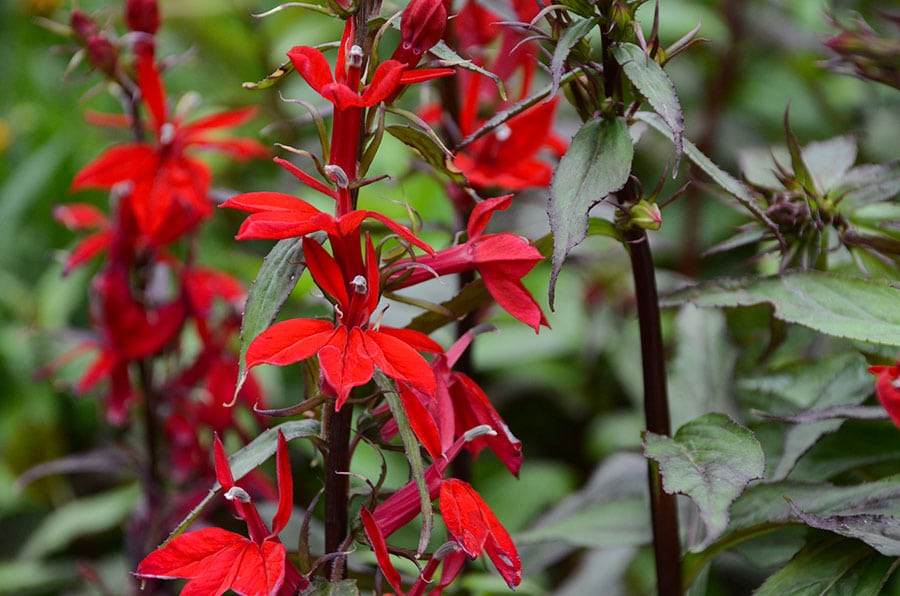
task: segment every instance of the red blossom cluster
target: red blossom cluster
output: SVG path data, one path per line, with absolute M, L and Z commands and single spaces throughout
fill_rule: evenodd
M 306 188 L 333 200 L 334 210 L 327 213 L 306 200 L 278 192 L 250 192 L 231 197 L 220 206 L 248 212 L 236 239 L 281 240 L 300 237 L 305 267 L 332 307 L 331 317 L 283 319 L 258 335 L 246 348 L 246 367 L 306 363 L 318 376 L 316 390 L 330 416 L 363 402 L 382 423 L 379 436 L 386 443 L 398 435 L 398 424 L 381 395 L 361 392 L 379 371 L 393 382 L 410 428 L 431 460 L 422 479 L 432 500 L 437 498 L 449 535 L 408 589 L 390 559 L 387 538 L 422 512 L 421 486 L 414 480 L 389 495 L 374 493 L 349 530 L 374 548 L 381 573 L 397 594 L 438 594 L 462 571 L 464 560 L 485 554 L 511 588 L 521 581 L 521 562 L 510 536 L 475 489 L 462 479 L 446 478 L 449 466 L 464 449 L 475 455 L 487 447 L 516 475 L 522 462 L 522 447 L 473 377 L 453 369 L 477 333 L 465 331 L 448 351 L 423 332 L 381 324 L 383 295 L 451 274 L 478 274 L 496 303 L 537 332 L 548 320 L 521 280 L 544 258 L 529 240 L 513 233 L 485 231 L 494 212 L 510 207 L 515 191 L 549 184 L 551 169 L 539 153 L 560 154 L 563 148 L 551 132 L 555 101 L 530 108 L 456 153 L 452 161 L 468 180 L 466 187 L 447 188 L 466 226 L 453 245 L 436 250 L 405 225 L 377 211 L 356 208 L 368 181 L 361 157 L 372 134 L 370 113 L 394 102 L 409 85 L 450 80 L 463 110 L 434 118 L 436 107 L 422 109 L 423 122 L 451 119 L 457 136 L 472 134 L 484 121 L 483 113 L 507 109 L 477 70 L 490 69 L 508 86 L 519 85 L 518 98 L 528 94 L 536 63 L 536 44 L 472 1 L 465 4 L 451 21 L 449 1 L 412 0 L 400 15 L 400 41 L 390 58 L 377 63 L 377 51 L 363 52 L 360 15 L 348 15 L 333 69 L 322 50 L 300 45 L 286 52 L 295 71 L 333 110 L 330 141 L 323 138 L 320 177 L 283 159 L 274 158 Z M 105 252 L 105 261 L 94 282 L 92 312 L 96 337 L 84 346 L 98 350 L 98 357 L 78 385 L 81 392 L 109 379 L 108 416 L 123 424 L 144 390 L 166 398 L 164 430 L 172 448 L 173 475 L 204 467 L 208 447 L 197 440 L 200 426 L 221 434 L 236 426 L 231 410 L 221 409 L 234 390 L 239 364 L 227 347 L 238 328 L 243 289 L 234 279 L 175 256 L 168 247 L 192 234 L 211 213 L 209 168 L 192 154 L 206 148 L 238 158 L 260 157 L 265 150 L 253 140 L 212 137 L 214 131 L 246 122 L 252 110 L 236 110 L 192 120 L 169 110 L 153 45 L 160 14 L 153 0 L 129 0 L 125 17 L 135 36 L 132 64 L 122 66 L 119 48 L 91 62 L 127 89 L 127 77 L 132 74 L 135 110 L 126 117 L 94 117 L 95 121 L 126 126 L 138 133 L 133 142 L 112 147 L 78 173 L 72 189 L 105 189 L 112 195 L 110 216 L 82 203 L 57 209 L 58 219 L 72 229 L 92 232 L 70 254 L 67 270 Z M 269 531 L 247 490 L 237 485 L 221 441 L 214 442 L 215 475 L 227 499 L 247 525 L 249 538 L 213 526 L 180 534 L 144 558 L 136 569 L 139 578 L 187 578 L 182 594 L 292 594 L 310 584 L 311 571 L 296 568 L 279 536 L 293 512 L 293 481 L 285 437 L 279 433 L 277 448 L 278 508 Z M 192 362 L 172 374 L 151 377 L 152 387 L 134 382 L 160 355 L 174 351 L 186 326 L 194 329 L 202 345 Z M 471 60 L 471 69 L 419 66 L 443 39 Z M 401 249 L 386 251 L 369 224 L 388 231 Z M 261 398 L 252 381 L 242 386 L 241 399 L 252 404 Z M 83 43 L 90 49 L 94 35 L 77 12 Z M 524 21 L 535 16 L 522 0 L 512 6 Z M 146 123 L 139 119 L 138 104 L 147 111 Z M 501 194 L 482 200 L 477 193 Z
M 237 432 L 247 440 L 253 434 L 240 428 L 233 409 L 223 405 L 232 400 L 239 362 L 234 347 L 246 293 L 242 283 L 230 274 L 197 264 L 193 250 L 175 251 L 175 246 L 192 243 L 201 223 L 212 215 L 215 205 L 210 193 L 211 168 L 194 155 L 201 150 L 217 151 L 238 159 L 268 156 L 268 151 L 256 140 L 219 136 L 215 133 L 246 122 L 255 112 L 251 109 L 226 111 L 190 120 L 170 109 L 155 52 L 154 36 L 160 22 L 156 0 L 133 0 L 125 3 L 125 20 L 131 31 L 114 45 L 115 36 L 100 29 L 88 15 L 76 9 L 70 19 L 75 40 L 83 44 L 90 64 L 105 75 L 125 99 L 126 115 L 90 114 L 88 119 L 97 125 L 121 127 L 130 131 L 132 141 L 113 145 L 79 171 L 72 184 L 72 191 L 94 189 L 108 191 L 108 212 L 86 202 L 56 206 L 54 215 L 67 229 L 88 234 L 72 249 L 63 268 L 66 273 L 99 258 L 101 262 L 89 288 L 92 334 L 66 357 L 92 352 L 95 356 L 74 388 L 82 394 L 106 385 L 104 406 L 109 423 L 130 428 L 136 416 L 148 418 L 146 434 L 156 436 L 147 449 L 151 476 L 164 466 L 168 477 L 182 487 L 198 487 L 215 476 L 208 457 L 214 433 Z M 263 400 L 257 383 L 251 378 L 238 398 L 250 408 Z M 172 496 L 181 501 L 170 509 L 176 512 L 195 503 L 205 490 Z

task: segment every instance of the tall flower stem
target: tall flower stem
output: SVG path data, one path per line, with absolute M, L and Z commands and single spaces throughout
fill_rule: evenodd
M 325 552 L 329 554 L 338 553 L 348 533 L 349 484 L 350 450 L 349 446 L 352 420 L 352 406 L 346 403 L 340 411 L 333 411 L 333 402 L 327 407 L 331 409 L 327 426 L 327 437 L 328 451 L 325 461 L 324 471 L 325 527 Z M 332 579 L 336 570 L 340 577 L 344 577 L 346 571 L 340 556 L 329 560 L 325 568 L 325 577 Z
M 641 344 L 643 373 L 645 418 L 648 431 L 663 435 L 670 435 L 670 426 L 665 365 L 657 287 L 655 279 L 655 270 L 647 236 L 645 230 L 627 230 L 624 235 L 629 248 L 636 294 Z M 658 591 L 661 596 L 682 594 L 680 547 L 677 512 L 675 496 L 664 492 L 658 466 L 653 460 L 648 460 L 648 482 L 650 494 L 653 535 Z

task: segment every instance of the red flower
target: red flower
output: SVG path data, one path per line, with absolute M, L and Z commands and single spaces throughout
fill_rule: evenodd
M 504 210 L 510 205 L 512 195 L 484 200 L 473 209 L 468 224 L 468 238 L 466 242 L 416 259 L 417 268 L 395 274 L 389 283 L 392 288 L 408 287 L 431 278 L 435 275 L 445 275 L 475 269 L 479 272 L 489 292 L 496 302 L 516 318 L 538 331 L 541 325 L 550 327 L 540 307 L 520 280 L 543 258 L 539 251 L 524 238 L 510 233 L 482 234 L 495 210 Z M 412 264 L 413 260 L 405 260 L 397 264 Z
M 82 203 L 56 206 L 53 210 L 53 216 L 60 223 L 73 231 L 92 230 L 91 234 L 82 239 L 70 253 L 63 268 L 63 275 L 68 274 L 71 270 L 92 258 L 108 248 L 112 237 L 109 220 L 105 214 L 97 208 L 91 205 Z
M 107 401 L 107 417 L 114 423 L 123 423 L 126 418 L 126 408 L 134 396 L 128 375 L 128 364 L 156 353 L 172 341 L 182 328 L 187 313 L 183 301 L 179 300 L 154 308 L 148 308 L 138 302 L 131 293 L 127 271 L 120 267 L 112 267 L 96 277 L 92 287 L 96 299 L 92 305 L 91 314 L 95 326 L 99 331 L 99 337 L 82 345 L 79 349 L 92 346 L 98 348 L 100 353 L 76 386 L 76 391 L 82 393 L 89 390 L 102 380 L 111 379 L 111 385 Z
M 274 192 L 252 192 L 234 196 L 223 203 L 221 207 L 233 208 L 252 213 L 243 223 L 236 237 L 238 240 L 255 239 L 266 239 L 273 240 L 304 236 L 317 231 L 325 231 L 330 237 L 338 239 L 358 237 L 360 226 L 365 219 L 374 219 L 405 240 L 429 253 L 434 253 L 433 249 L 414 235 L 408 228 L 377 212 L 364 210 L 353 210 L 339 217 L 323 212 L 308 202 L 290 195 Z M 276 162 L 298 175 L 301 180 L 326 195 L 336 198 L 338 194 L 287 162 L 276 158 Z
M 514 588 L 521 582 L 521 564 L 517 550 L 508 533 L 487 505 L 469 484 L 457 479 L 448 479 L 442 483 L 440 494 L 440 510 L 449 533 L 453 536 L 466 554 L 473 559 L 484 550 L 510 588 Z
M 892 366 L 881 365 L 869 367 L 869 372 L 877 376 L 875 387 L 876 394 L 880 402 L 888 413 L 895 424 L 900 428 L 900 359 L 896 364 Z
M 216 436 L 214 449 L 217 475 L 226 497 L 234 504 L 237 514 L 247 523 L 250 539 L 238 534 L 217 528 L 207 528 L 177 536 L 164 546 L 149 554 L 139 565 L 136 573 L 137 577 L 166 579 L 185 578 L 190 580 L 183 589 L 182 595 L 218 596 L 230 589 L 244 596 L 256 595 L 293 594 L 298 587 L 305 587 L 306 581 L 287 560 L 286 550 L 277 535 L 288 523 L 293 505 L 293 488 L 287 446 L 283 435 L 279 431 L 276 461 L 279 490 L 279 505 L 272 522 L 272 532 L 268 530 L 246 492 L 235 484 L 221 441 Z
M 443 0 L 412 0 L 403 11 L 400 28 L 401 32 L 401 41 L 392 56 L 392 60 L 396 60 L 405 64 L 410 67 L 416 66 L 424 54 L 441 40 L 446 27 L 448 15 Z
M 434 375 L 428 363 L 418 352 L 441 352 L 441 346 L 420 332 L 369 324 L 380 298 L 378 265 L 372 240 L 367 237 L 365 270 L 348 280 L 338 263 L 316 242 L 304 237 L 303 246 L 308 268 L 315 281 L 327 296 L 335 301 L 336 322 L 310 319 L 295 319 L 277 323 L 259 335 L 249 346 L 246 357 L 248 368 L 264 363 L 279 365 L 291 364 L 318 355 L 323 385 L 337 399 L 335 408 L 339 409 L 346 401 L 352 388 L 367 383 L 372 377 L 376 366 L 389 377 L 405 382 L 429 395 L 435 388 Z
M 173 241 L 192 228 L 202 219 L 211 214 L 212 209 L 208 196 L 211 172 L 205 164 L 187 155 L 186 150 L 193 147 L 212 149 L 228 153 L 237 158 L 246 158 L 266 155 L 266 149 L 257 142 L 246 139 L 214 139 L 210 133 L 216 129 L 235 126 L 249 119 L 253 115 L 254 109 L 244 109 L 218 113 L 186 124 L 177 116 L 173 119 L 167 111 L 165 92 L 151 54 L 140 54 L 137 61 L 138 79 L 143 100 L 149 111 L 156 143 L 135 143 L 112 147 L 80 171 L 73 181 L 72 190 L 89 188 L 110 189 L 122 183 L 130 183 L 130 189 L 123 201 L 133 216 L 140 234 L 152 245 L 162 245 Z
M 514 191 L 532 187 L 545 187 L 550 184 L 553 170 L 550 164 L 535 157 L 544 147 L 548 147 L 559 156 L 565 151 L 565 144 L 557 140 L 552 133 L 552 128 L 558 97 L 549 102 L 539 104 L 513 117 L 489 134 L 475 141 L 456 154 L 454 163 L 474 186 L 481 188 L 496 187 L 505 190 Z M 481 124 L 470 110 L 464 110 L 462 124 L 463 134 L 469 134 L 475 131 Z M 472 85 L 477 85 L 481 77 L 471 77 Z M 477 105 L 477 95 L 468 99 Z

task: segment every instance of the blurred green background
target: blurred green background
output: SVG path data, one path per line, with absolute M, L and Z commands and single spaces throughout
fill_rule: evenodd
M 70 194 L 68 187 L 75 173 L 125 132 L 93 128 L 82 119 L 85 110 L 116 111 L 116 105 L 83 64 L 66 72 L 72 52 L 66 39 L 40 25 L 39 18 L 67 22 L 70 5 L 52 0 L 5 0 L 0 7 L 0 301 L 0 593 L 97 593 L 79 577 L 77 560 L 91 558 L 109 578 L 127 571 L 120 555 L 120 526 L 136 499 L 128 488 L 96 494 L 96 480 L 58 474 L 17 491 L 14 479 L 34 465 L 105 444 L 112 437 L 93 398 L 72 396 L 67 384 L 78 375 L 78 363 L 49 378 L 41 372 L 78 339 L 77 331 L 88 325 L 86 291 L 90 270 L 61 276 L 61 258 L 76 238 L 51 219 L 52 206 L 75 200 L 104 204 L 101 193 Z M 584 540 L 582 555 L 570 556 L 573 546 L 550 548 L 525 530 L 557 503 L 601 498 L 605 488 L 584 492 L 602 462 L 608 475 L 635 469 L 642 425 L 639 351 L 628 260 L 620 245 L 594 237 L 577 250 L 560 281 L 555 312 L 547 314 L 552 327 L 539 335 L 497 314 L 501 332 L 479 338 L 473 352 L 478 377 L 523 445 L 526 458 L 519 481 L 509 477 L 491 455 L 474 465 L 475 484 L 515 537 L 522 534 L 527 577 L 518 594 L 573 594 L 606 576 L 611 593 L 647 593 L 650 561 L 647 552 Z M 702 20 L 700 36 L 709 39 L 675 60 L 668 69 L 685 109 L 688 134 L 719 164 L 736 175 L 739 150 L 781 144 L 785 108 L 801 144 L 849 132 L 859 137 L 860 163 L 876 163 L 898 158 L 900 95 L 887 87 L 832 73 L 822 65 L 830 57 L 822 42 L 836 32 L 824 18 L 827 11 L 846 19 L 853 9 L 871 18 L 878 3 L 805 0 L 702 1 L 666 0 L 660 8 L 660 38 L 670 44 Z M 276 89 L 249 92 L 240 83 L 258 80 L 282 62 L 285 51 L 297 44 L 312 45 L 337 39 L 341 24 L 316 14 L 291 9 L 260 21 L 250 15 L 273 6 L 259 1 L 162 1 L 161 55 L 185 54 L 185 60 L 165 75 L 170 95 L 198 92 L 206 108 L 258 104 L 261 113 L 245 131 L 268 142 L 309 146 L 314 128 L 286 122 L 303 116 L 303 109 L 280 102 L 277 95 L 308 97 L 296 76 Z M 766 313 L 666 312 L 674 362 L 671 381 L 675 393 L 695 391 L 698 368 L 740 409 L 732 380 L 765 348 Z M 654 240 L 663 290 L 676 280 L 750 270 L 739 251 L 701 260 L 700 252 L 729 236 L 743 219 L 702 185 L 694 185 L 687 196 L 665 211 L 663 229 Z M 451 215 L 435 178 L 413 170 L 400 179 L 378 184 L 367 195 L 382 208 L 392 200 L 408 201 L 430 223 L 435 242 L 448 241 Z M 203 236 L 200 260 L 251 281 L 269 244 L 233 242 L 240 215 L 219 212 Z M 228 190 L 296 190 L 271 162 L 234 165 L 217 160 L 213 185 Z M 545 234 L 544 192 L 527 192 L 500 223 L 533 239 Z M 650 189 L 671 155 L 662 140 L 642 144 L 636 166 Z M 719 593 L 745 593 L 767 568 L 762 556 L 746 575 L 712 581 Z M 78 6 L 102 22 L 121 23 L 120 6 L 99 0 L 82 0 Z M 388 141 L 372 171 L 392 170 L 411 159 L 403 147 Z M 494 593 L 500 578 L 474 574 L 462 584 L 467 592 Z M 289 404 L 280 374 L 268 369 L 263 376 L 276 404 Z M 545 307 L 548 270 L 540 266 L 525 281 Z M 675 426 L 698 413 L 696 403 L 675 401 Z M 558 129 L 570 135 L 578 125 L 574 114 L 562 112 Z M 296 290 L 290 309 L 300 312 L 308 279 Z M 621 536 L 645 536 L 639 526 L 620 528 Z M 641 10 L 648 30 L 653 6 Z M 634 478 L 628 473 L 619 488 L 626 492 Z M 809 339 L 799 331 L 792 337 L 798 345 Z M 401 323 L 405 310 L 390 312 Z

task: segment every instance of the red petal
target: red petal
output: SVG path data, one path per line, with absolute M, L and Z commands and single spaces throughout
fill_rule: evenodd
M 391 96 L 401 84 L 401 76 L 405 68 L 405 65 L 394 60 L 388 60 L 378 65 L 372 78 L 371 84 L 367 86 L 362 96 L 362 106 L 368 107 L 376 105 Z
M 131 144 L 115 146 L 108 149 L 96 159 L 83 168 L 75 177 L 71 186 L 72 190 L 91 188 L 109 189 L 116 184 L 143 176 L 147 168 L 155 168 L 157 161 L 156 153 L 151 146 L 142 144 Z
M 542 324 L 549 328 L 549 324 L 540 307 L 530 293 L 519 280 L 507 277 L 508 272 L 504 270 L 504 266 L 499 264 L 478 266 L 478 270 L 481 275 L 490 294 L 504 309 L 516 318 L 530 326 L 538 332 Z
M 407 387 L 401 386 L 399 394 L 412 429 L 420 441 L 434 460 L 438 459 L 443 452 L 439 431 L 434 419 L 413 391 Z
M 489 532 L 488 524 L 482 515 L 481 508 L 486 507 L 484 503 L 471 487 L 465 482 L 455 479 L 448 479 L 442 484 L 440 492 L 440 508 L 442 516 L 449 532 L 471 558 L 477 557 L 482 551 Z
M 106 214 L 95 206 L 84 203 L 73 203 L 66 205 L 59 205 L 54 207 L 52 212 L 54 219 L 69 229 L 74 231 L 103 228 L 108 226 L 109 220 Z
M 900 375 L 900 365 L 896 366 L 875 366 L 868 368 L 869 372 L 877 375 L 875 387 L 876 395 L 880 402 L 896 425 L 900 427 L 900 387 L 896 386 L 897 380 Z
M 233 476 L 224 447 L 217 433 L 214 434 L 214 456 L 216 475 L 219 483 L 226 492 L 235 486 L 235 482 Z
M 522 462 L 522 444 L 511 432 L 506 424 L 478 385 L 470 378 L 460 373 L 453 373 L 449 393 L 453 401 L 453 407 L 457 420 L 457 427 L 461 433 L 480 425 L 486 424 L 496 431 L 497 435 L 479 437 L 468 443 L 466 448 L 476 454 L 487 445 L 516 477 Z
M 287 55 L 295 67 L 297 71 L 315 91 L 321 94 L 323 89 L 334 81 L 330 66 L 324 56 L 320 51 L 310 47 L 302 46 L 296 46 L 287 52 Z
M 349 315 L 348 311 L 350 300 L 346 282 L 338 264 L 332 256 L 317 242 L 304 237 L 302 242 L 306 263 L 310 273 L 318 286 L 329 296 L 337 301 L 345 316 Z
M 204 149 L 217 151 L 228 155 L 235 159 L 242 160 L 253 158 L 261 158 L 268 157 L 270 153 L 269 149 L 264 145 L 255 140 L 242 138 L 220 139 L 211 138 L 204 135 L 195 137 L 190 141 L 190 145 L 199 149 Z
M 279 506 L 273 518 L 271 536 L 276 536 L 289 522 L 293 509 L 293 482 L 289 457 L 286 440 L 283 434 L 279 429 L 276 459 L 277 477 L 279 489 Z
M 369 357 L 385 374 L 392 378 L 404 381 L 428 395 L 434 395 L 436 384 L 433 370 L 426 360 L 414 349 L 407 343 L 389 334 L 369 330 L 364 333 L 364 348 Z
M 408 228 L 396 222 L 388 217 L 376 212 L 366 211 L 366 217 L 375 219 L 383 224 L 389 229 L 405 240 L 418 247 L 430 254 L 435 254 L 434 249 L 429 245 L 420 239 Z
M 521 561 L 514 543 L 508 533 L 487 505 L 483 503 L 482 514 L 489 525 L 489 535 L 485 543 L 485 550 L 493 563 L 510 588 L 514 589 L 521 581 Z
M 511 204 L 512 198 L 512 194 L 502 196 L 485 200 L 475 206 L 470 216 L 467 228 L 469 239 L 471 241 L 482 233 L 486 227 L 494 211 L 499 210 L 504 210 Z
M 379 327 L 378 332 L 382 334 L 389 335 L 411 346 L 417 351 L 429 353 L 443 353 L 443 347 L 428 336 L 423 333 L 411 329 L 388 327 Z
M 200 118 L 185 126 L 184 130 L 188 133 L 219 128 L 233 127 L 241 124 L 251 119 L 258 111 L 256 107 L 252 106 L 221 112 Z
M 252 341 L 247 351 L 246 360 L 248 368 L 264 363 L 276 365 L 287 365 L 306 359 L 317 353 L 321 347 L 327 344 L 336 331 L 332 323 L 327 321 L 307 319 L 294 319 L 275 324 L 264 331 Z
M 276 157 L 272 160 L 286 169 L 290 172 L 302 182 L 311 188 L 320 192 L 334 199 L 338 198 L 335 191 L 293 164 L 281 158 Z
M 216 528 L 208 528 L 178 536 L 163 548 L 153 552 L 140 563 L 136 574 L 141 577 L 170 579 L 175 578 L 191 579 L 180 594 L 196 596 L 220 595 L 231 589 L 244 596 L 266 596 L 276 593 L 284 581 L 286 554 L 284 546 L 276 541 L 267 541 L 259 545 L 237 534 Z
M 550 134 L 558 99 L 554 97 L 552 101 L 540 103 L 510 119 L 507 123 L 510 133 L 507 139 L 501 143 L 494 161 L 503 171 L 503 164 L 512 164 L 523 161 L 535 154 L 541 147 Z
M 339 410 L 349 397 L 349 393 L 353 388 L 367 383 L 372 377 L 374 373 L 374 365 L 373 361 L 363 348 L 364 335 L 359 328 L 351 328 L 347 333 L 344 327 L 339 327 L 338 332 L 330 343 L 319 351 L 319 358 L 322 374 L 329 385 L 336 391 L 337 397 L 335 409 Z M 347 335 L 340 334 L 341 330 Z
M 152 116 L 154 129 L 158 134 L 160 128 L 167 120 L 167 116 L 165 90 L 154 62 L 152 54 L 142 53 L 138 55 L 138 79 L 143 99 Z
M 371 513 L 364 506 L 360 511 L 360 516 L 363 523 L 364 529 L 370 543 L 374 549 L 379 568 L 387 581 L 398 594 L 402 594 L 401 576 L 391 561 L 388 551 L 385 539 Z
M 64 275 L 68 274 L 71 270 L 92 258 L 108 247 L 112 235 L 110 231 L 101 231 L 86 237 L 76 245 L 69 255 L 64 266 L 63 271 Z
M 322 213 L 319 209 L 307 202 L 294 196 L 276 192 L 251 192 L 234 196 L 222 203 L 221 207 L 236 209 L 251 213 L 257 213 L 274 211 L 279 212 L 296 213 L 298 221 L 304 218 L 311 218 Z

